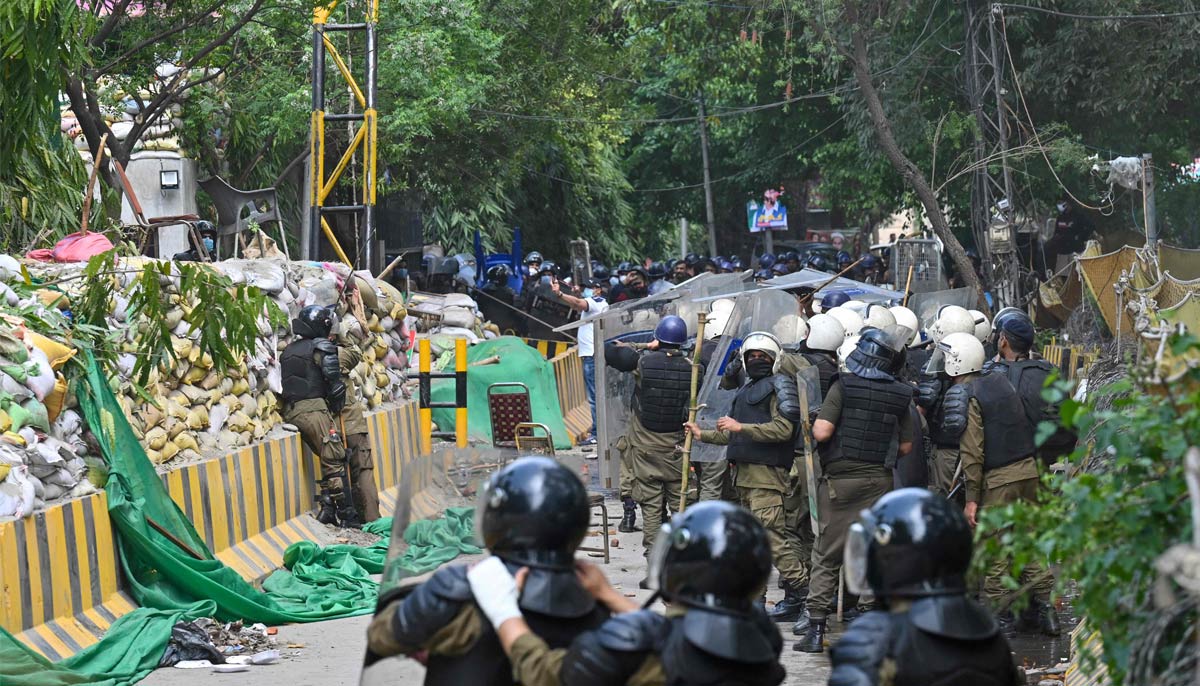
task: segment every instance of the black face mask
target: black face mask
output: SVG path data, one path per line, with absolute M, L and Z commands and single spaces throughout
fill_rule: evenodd
M 772 372 L 774 364 L 769 360 L 754 359 L 746 362 L 746 369 L 748 376 L 752 379 L 757 380 L 769 376 Z

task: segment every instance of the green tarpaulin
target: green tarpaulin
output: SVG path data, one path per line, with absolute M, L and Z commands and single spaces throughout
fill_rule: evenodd
M 506 382 L 519 382 L 528 386 L 532 413 L 532 421 L 546 425 L 553 434 L 555 449 L 569 449 L 571 445 L 559 400 L 553 366 L 543 355 L 520 338 L 504 336 L 477 344 L 468 348 L 468 365 L 497 356 L 499 362 L 469 367 L 467 378 L 468 435 L 473 439 L 492 443 L 491 421 L 488 409 L 487 390 L 492 384 Z M 431 390 L 431 399 L 435 402 L 453 402 L 455 398 L 455 382 L 451 380 L 434 380 Z M 434 422 L 444 431 L 453 431 L 455 423 L 455 409 L 435 408 L 432 413 Z M 450 361 L 445 370 L 454 371 L 454 352 L 445 354 Z
M 101 642 L 61 663 L 50 664 L 0 628 L 0 684 L 16 686 L 83 684 L 122 685 L 136 682 L 157 665 L 176 621 L 203 616 L 272 624 L 315 621 L 368 613 L 373 609 L 379 585 L 370 576 L 383 570 L 389 539 L 391 518 L 370 524 L 368 530 L 384 537 L 369 547 L 338 545 L 322 548 L 304 541 L 285 550 L 285 564 L 291 569 L 276 571 L 258 590 L 217 559 L 167 493 L 94 360 L 90 359 L 78 392 L 81 409 L 98 438 L 111 471 L 107 489 L 110 516 L 118 535 L 119 556 L 130 592 L 143 607 L 116 622 Z M 412 522 L 404 533 L 409 546 L 404 558 L 413 575 L 427 572 L 463 553 L 480 552 L 472 543 L 472 508 L 451 508 L 444 519 Z M 150 520 L 179 540 L 175 543 L 151 526 Z

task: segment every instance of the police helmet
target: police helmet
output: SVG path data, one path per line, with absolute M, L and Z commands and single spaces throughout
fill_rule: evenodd
M 926 371 L 933 374 L 944 373 L 951 378 L 981 371 L 986 357 L 983 345 L 972 333 L 950 333 L 938 341 L 936 348 L 927 364 Z
M 992 330 L 992 326 L 987 317 L 982 311 L 976 310 L 968 310 L 974 319 L 975 325 L 974 330 L 974 334 L 979 341 L 985 342 L 990 338 Z
M 604 264 L 597 263 L 592 266 L 592 276 L 594 279 L 608 281 L 611 275 L 609 270 Z
M 781 262 L 778 262 L 771 266 L 771 270 L 772 274 L 777 275 L 785 275 L 788 273 L 788 269 L 785 263 Z
M 838 320 L 841 324 L 847 337 L 859 334 L 864 325 L 863 318 L 856 312 L 845 307 L 835 307 L 826 311 L 826 313 Z
M 553 261 L 543 261 L 540 266 L 539 271 L 539 275 L 553 275 L 557 273 L 558 266 Z
M 922 488 L 904 488 L 884 495 L 850 527 L 844 552 L 847 587 L 854 594 L 873 592 L 876 597 L 922 597 L 966 593 L 966 574 L 970 564 L 973 541 L 972 533 L 963 512 L 942 496 Z
M 655 329 L 654 334 L 655 339 L 661 344 L 666 344 L 676 346 L 681 346 L 687 343 L 688 332 L 686 324 L 682 318 L 674 315 L 667 315 L 660 320 Z
M 807 264 L 808 267 L 819 271 L 827 271 L 827 261 L 820 255 L 814 253 L 808 257 Z
M 837 356 L 840 370 L 844 372 L 850 371 L 847 364 L 850 355 L 856 350 L 860 335 L 856 333 L 847 336 L 837 350 Z
M 650 585 L 668 601 L 691 607 L 745 615 L 751 614 L 761 591 L 769 578 L 772 562 L 770 548 L 765 529 L 749 512 L 732 503 L 714 500 L 696 503 L 662 526 L 648 559 Z
M 872 254 L 869 253 L 862 256 L 860 265 L 866 269 L 873 269 L 877 267 L 879 263 L 878 259 Z
M 198 234 L 204 237 L 216 237 L 217 231 L 213 224 L 209 221 L 205 220 L 199 220 L 195 222 L 195 228 Z
M 755 281 L 760 280 L 764 281 L 773 278 L 772 272 L 768 269 L 758 269 L 754 274 Z
M 721 260 L 718 264 L 719 270 L 723 273 L 729 273 L 734 271 L 734 266 L 732 262 L 728 260 Z
M 804 342 L 808 349 L 829 352 L 835 352 L 838 348 L 845 341 L 846 337 L 844 328 L 839 320 L 828 314 L 817 314 L 808 320 L 808 335 Z
M 835 307 L 841 306 L 850 301 L 849 297 L 845 292 L 837 291 L 827 292 L 822 298 L 821 305 L 823 311 L 827 311 Z
M 865 327 L 861 332 L 855 348 L 846 357 L 846 368 L 860 378 L 873 379 L 894 380 L 893 375 L 898 369 L 897 359 L 904 353 L 903 343 L 896 337 L 890 335 L 881 328 Z
M 976 321 L 969 311 L 962 307 L 954 305 L 943 305 L 938 311 L 937 319 L 929 328 L 928 332 L 932 340 L 936 343 L 952 333 L 969 333 L 974 337 Z
M 775 256 L 770 253 L 763 253 L 758 259 L 758 264 L 761 269 L 770 269 L 775 262 L 776 261 Z
M 476 512 L 476 530 L 484 546 L 493 554 L 508 562 L 533 568 L 567 571 L 573 568 L 575 551 L 585 536 L 589 525 L 590 515 L 586 488 L 575 473 L 555 460 L 541 456 L 527 456 L 520 458 L 494 473 L 481 492 Z
M 688 253 L 685 257 L 683 261 L 689 266 L 696 264 L 700 259 L 699 255 L 695 253 Z
M 627 261 L 623 261 L 619 263 L 617 269 L 617 273 L 619 276 L 624 275 L 633 270 L 633 265 Z
M 293 331 L 297 336 L 307 339 L 319 339 L 328 338 L 332 330 L 334 319 L 332 311 L 325 307 L 313 305 L 301 309 L 297 318 L 293 320 Z
M 502 285 L 506 283 L 510 274 L 509 266 L 502 264 L 498 264 L 489 268 L 486 273 L 486 277 L 489 282 L 500 284 Z
M 537 265 L 543 263 L 543 257 L 539 251 L 530 251 L 525 257 L 524 264 L 529 265 Z
M 648 272 L 649 279 L 659 279 L 664 278 L 667 274 L 667 267 L 661 262 L 655 261 L 650 265 Z
M 735 303 L 734 299 L 728 298 L 721 298 L 712 302 L 709 312 L 706 319 L 705 338 L 710 339 L 716 338 L 724 334 L 725 330 L 728 325 Z
M 755 331 L 748 334 L 743 341 L 740 351 L 740 355 L 745 365 L 748 352 L 757 351 L 768 354 L 772 361 L 778 364 L 782 347 L 777 337 L 769 332 L 761 331 Z
M 745 267 L 744 261 L 740 257 L 734 256 L 729 261 L 732 271 L 743 271 Z
M 895 317 L 887 307 L 879 304 L 867 304 L 863 311 L 864 326 L 870 326 L 885 330 L 895 327 L 897 323 Z
M 849 265 L 854 261 L 850 254 L 847 251 L 843 250 L 836 253 L 836 259 L 839 269 Z
M 912 310 L 904 306 L 898 305 L 889 308 L 898 326 L 902 326 L 910 331 L 910 335 L 908 343 L 910 347 L 918 343 L 920 336 L 920 323 L 918 318 Z

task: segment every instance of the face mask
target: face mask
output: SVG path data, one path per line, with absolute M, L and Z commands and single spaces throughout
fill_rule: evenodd
M 773 362 L 769 360 L 755 359 L 746 362 L 746 370 L 749 377 L 756 380 L 771 375 L 773 368 Z
M 214 251 L 215 247 L 215 243 L 213 239 L 209 237 L 205 237 L 202 242 L 206 251 L 210 252 Z
M 1064 203 L 1058 203 L 1056 206 L 1057 210 L 1061 213 L 1065 211 L 1066 209 L 1066 204 Z
M 628 279 L 628 275 L 620 275 L 618 278 L 619 283 L 624 284 L 626 284 Z
M 621 283 L 621 281 L 620 277 L 617 277 L 613 276 L 615 277 L 610 277 L 610 283 L 612 287 L 614 287 Z
M 593 297 L 595 292 L 592 288 L 588 288 L 583 290 L 583 296 L 585 299 L 589 299 Z

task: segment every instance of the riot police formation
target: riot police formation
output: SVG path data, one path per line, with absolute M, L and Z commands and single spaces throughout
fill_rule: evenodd
M 302 309 L 293 323 L 293 332 L 298 337 L 281 352 L 281 382 L 285 421 L 297 427 L 305 444 L 319 459 L 322 475 L 318 496 L 319 508 L 317 519 L 326 524 L 339 523 L 343 526 L 361 526 L 361 521 L 352 504 L 345 446 L 341 434 L 336 428 L 334 417 L 340 415 L 346 403 L 346 386 L 341 373 L 337 344 L 333 340 L 334 316 L 328 308 L 309 306 Z
M 946 424 L 962 427 L 958 440 L 961 468 L 965 486 L 965 514 L 972 527 L 976 526 L 979 509 L 1037 499 L 1039 477 L 1033 434 L 1020 398 L 1006 376 L 998 373 L 982 374 L 985 350 L 974 334 L 956 333 L 942 337 L 929 364 L 934 371 L 944 372 L 954 384 L 947 392 Z M 1037 562 L 1030 562 L 1018 573 L 1019 582 L 1031 586 L 1033 596 L 1030 612 L 1023 616 L 1024 621 L 1035 621 L 1044 634 L 1059 634 L 1058 619 L 1049 599 L 1054 586 L 1054 577 Z M 1003 583 L 1012 561 L 998 560 L 987 572 L 983 584 L 983 595 L 994 610 L 1000 611 L 1002 625 L 1015 628 L 1015 620 L 1004 604 L 1009 594 Z M 951 395 L 958 397 L 954 403 L 948 402 Z M 963 416 L 952 416 L 948 413 L 959 413 Z
M 777 339 L 769 333 L 754 332 L 747 335 L 741 347 L 742 366 L 748 379 L 734 397 L 730 416 L 718 418 L 715 430 L 703 430 L 696 424 L 686 425 L 696 438 L 707 443 L 727 445 L 726 458 L 736 469 L 734 482 L 740 501 L 766 529 L 772 552 L 785 592 L 785 598 L 772 609 L 770 616 L 776 621 L 794 622 L 801 613 L 808 590 L 807 562 L 801 559 L 795 546 L 789 543 L 786 528 L 784 501 L 792 486 L 791 474 L 795 461 L 795 443 L 797 424 L 806 419 L 801 412 L 794 375 L 778 373 L 783 352 Z
M 478 304 L 481 314 L 489 321 L 495 324 L 502 333 L 513 333 L 519 336 L 525 332 L 525 318 L 520 315 L 517 301 L 518 296 L 509 283 L 511 273 L 507 265 L 500 264 L 490 267 L 486 273 L 487 282 L 481 290 L 482 295 L 479 299 Z
M 820 529 L 813 552 L 810 588 L 804 616 L 799 618 L 792 632 L 805 634 L 793 649 L 804 652 L 822 652 L 827 617 L 835 603 L 846 533 L 855 516 L 893 487 L 892 471 L 898 455 L 911 451 L 914 431 L 909 407 L 912 397 L 911 387 L 895 379 L 895 375 L 902 364 L 902 342 L 880 329 L 866 328 L 845 362 L 846 369 L 833 383 L 813 426 L 813 436 L 819 443 L 819 452 L 823 475 L 818 487 L 817 501 Z
M 967 595 L 966 573 L 971 559 L 972 535 L 963 513 L 941 496 L 920 488 L 907 488 L 884 495 L 851 526 L 846 541 L 846 582 L 852 593 L 873 593 L 881 607 L 858 618 L 832 649 L 833 670 L 828 683 L 832 686 L 924 686 L 932 684 L 971 684 L 977 686 L 1016 686 L 1024 682 L 1000 628 L 991 614 Z
M 679 316 L 667 315 L 656 325 L 653 342 L 645 345 L 610 344 L 605 353 L 606 364 L 619 371 L 636 374 L 636 385 L 632 401 L 632 413 L 626 435 L 617 440 L 616 447 L 621 453 L 619 488 L 626 509 L 622 525 L 633 522 L 633 502 L 637 503 L 642 509 L 644 553 L 648 555 L 660 527 L 666 519 L 666 507 L 679 503 L 682 477 L 682 456 L 680 451 L 690 400 L 691 362 L 682 348 L 688 343 L 687 325 Z
M 426 662 L 426 685 L 480 684 L 485 686 L 514 684 L 513 670 L 497 632 L 497 606 L 506 604 L 505 614 L 519 613 L 534 633 L 551 649 L 565 649 L 579 635 L 600 626 L 610 614 L 583 586 L 576 573 L 574 554 L 586 534 L 589 520 L 588 496 L 582 482 L 572 471 L 547 457 L 522 457 L 496 472 L 481 491 L 477 514 L 477 531 L 492 557 L 488 564 L 512 573 L 525 568 L 524 593 L 500 597 L 497 593 L 473 596 L 467 565 L 444 566 L 427 581 L 414 588 L 399 587 L 381 596 L 376 615 L 368 630 L 368 664 L 393 655 L 418 656 Z
M 647 604 L 660 596 L 670 608 L 665 616 L 637 606 L 612 588 L 597 569 L 583 565 L 581 572 L 593 594 L 615 614 L 602 625 L 579 636 L 567 649 L 556 649 L 525 617 L 516 600 L 520 585 L 504 566 L 488 560 L 471 571 L 468 578 L 477 599 L 496 627 L 518 681 L 526 686 L 587 686 L 737 684 L 748 686 L 776 686 L 786 677 L 778 659 L 783 645 L 780 634 L 757 601 L 770 573 L 771 557 L 766 532 L 750 513 L 722 500 L 695 504 L 663 526 L 649 559 L 651 586 L 656 592 Z

